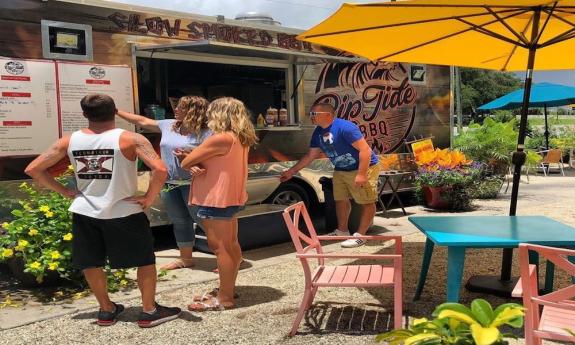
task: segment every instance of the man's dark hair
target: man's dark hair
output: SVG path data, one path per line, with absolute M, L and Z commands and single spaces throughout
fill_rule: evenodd
M 82 98 L 80 103 L 83 111 L 88 120 L 94 122 L 104 122 L 113 121 L 115 117 L 116 109 L 115 103 L 113 99 L 109 96 L 104 94 L 89 94 Z

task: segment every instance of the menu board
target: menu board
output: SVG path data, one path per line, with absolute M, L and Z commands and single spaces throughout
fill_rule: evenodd
M 59 138 L 58 111 L 55 66 L 55 62 L 4 58 L 0 57 L 0 156 L 29 155 L 40 154 Z
M 102 93 L 110 96 L 114 99 L 117 109 L 134 113 L 133 91 L 131 69 L 125 66 L 96 65 L 92 64 L 61 62 L 57 62 L 58 78 L 58 86 L 60 97 L 61 130 L 64 134 L 73 132 L 88 125 L 88 121 L 84 118 L 80 104 L 80 100 L 86 95 L 92 93 Z M 133 131 L 135 126 L 116 116 L 116 126 Z

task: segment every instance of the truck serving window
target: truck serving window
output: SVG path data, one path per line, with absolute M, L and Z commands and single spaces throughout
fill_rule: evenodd
M 166 118 L 173 117 L 172 108 L 169 102 L 169 98 L 180 97 L 186 95 L 199 95 L 211 100 L 221 97 L 233 97 L 243 101 L 251 113 L 254 124 L 260 112 L 264 117 L 268 108 L 287 108 L 286 95 L 286 69 L 276 68 L 189 61 L 180 61 L 156 59 L 138 58 L 138 75 L 140 95 L 140 110 L 152 103 L 161 104 L 166 110 Z

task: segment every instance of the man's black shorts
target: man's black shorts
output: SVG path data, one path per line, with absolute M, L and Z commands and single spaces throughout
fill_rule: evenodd
M 155 264 L 155 257 L 153 245 L 153 237 L 147 216 L 142 212 L 125 217 L 110 219 L 99 219 L 73 213 L 72 225 L 73 231 L 73 243 L 72 260 L 75 267 L 80 269 L 104 267 L 108 259 L 111 268 L 118 269 L 145 266 Z

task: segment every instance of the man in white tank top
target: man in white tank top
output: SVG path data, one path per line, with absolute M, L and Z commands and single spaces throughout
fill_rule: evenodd
M 83 113 L 89 122 L 88 126 L 60 139 L 32 162 L 25 170 L 39 184 L 74 200 L 71 205 L 73 242 L 72 259 L 74 265 L 83 271 L 85 277 L 100 306 L 97 323 L 100 327 L 114 324 L 124 307 L 111 301 L 108 294 L 106 275 L 103 268 L 107 262 L 114 269 L 138 267 L 137 275 L 142 297 L 143 308 L 138 321 L 139 327 L 152 327 L 178 317 L 180 309 L 161 306 L 155 302 L 156 272 L 152 235 L 148 220 L 143 210 L 149 207 L 160 192 L 167 175 L 166 167 L 146 138 L 139 134 L 115 128 L 115 103 L 111 97 L 101 94 L 89 94 L 80 101 Z M 67 156 L 74 168 L 77 190 L 60 184 L 47 170 Z M 146 195 L 137 196 L 137 177 L 136 158 L 141 159 L 151 170 L 151 178 Z

